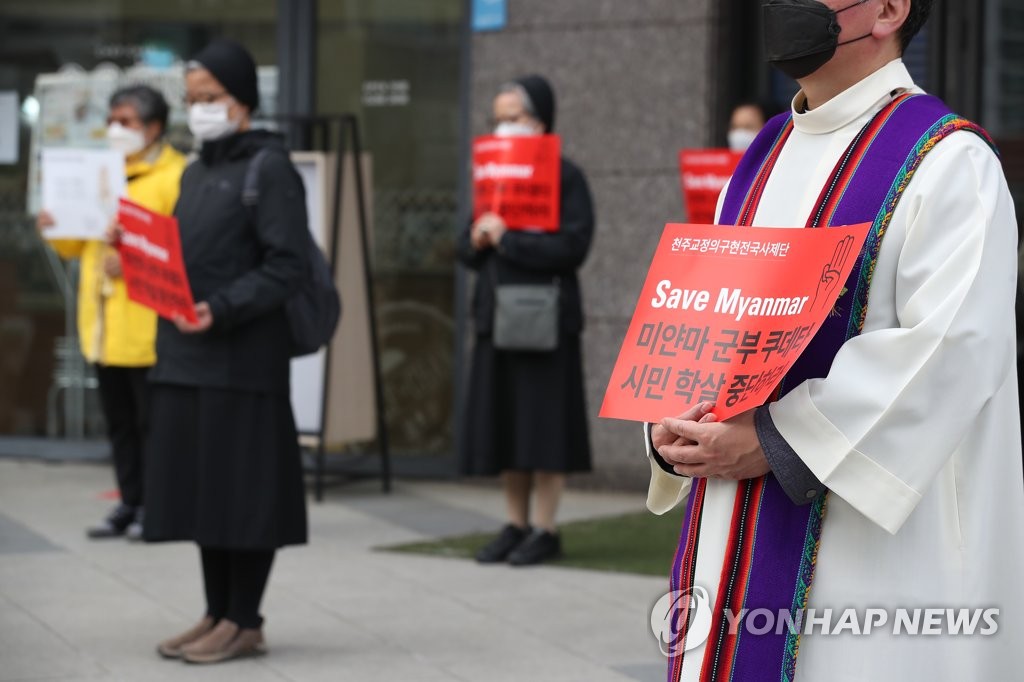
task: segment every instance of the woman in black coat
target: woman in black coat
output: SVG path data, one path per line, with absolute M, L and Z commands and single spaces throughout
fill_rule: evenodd
M 194 541 L 200 548 L 208 611 L 195 627 L 158 645 L 159 654 L 196 663 L 212 663 L 264 652 L 259 606 L 277 548 L 307 541 L 307 522 L 300 454 L 289 394 L 290 330 L 283 306 L 305 273 L 303 230 L 308 230 L 303 186 L 278 136 L 250 129 L 250 115 L 258 103 L 255 63 L 242 46 L 221 40 L 206 47 L 189 65 L 186 82 L 190 129 L 202 143 L 199 158 L 186 169 L 175 214 L 179 222 L 184 262 L 196 304 L 197 322 L 160 320 L 157 336 L 157 362 L 150 375 L 152 399 L 148 447 L 146 539 L 150 541 Z M 261 149 L 269 150 L 260 161 L 255 205 L 243 204 L 242 192 L 251 159 Z
M 594 227 L 592 200 L 585 177 L 578 167 L 563 158 L 561 162 L 560 225 L 556 232 L 510 231 L 496 214 L 484 214 L 459 237 L 458 252 L 461 262 L 478 272 L 473 305 L 476 334 L 466 412 L 461 472 L 468 475 L 502 475 L 509 522 L 497 537 L 478 552 L 477 559 L 484 564 L 505 561 L 515 565 L 536 564 L 561 553 L 561 545 L 554 520 L 567 473 L 588 471 L 591 467 L 580 340 L 584 322 L 577 272 L 588 254 Z M 560 334 L 557 349 L 547 352 L 497 350 L 492 341 L 495 284 L 548 284 L 557 281 L 560 288 Z M 555 112 L 554 94 L 546 79 L 531 75 L 504 86 L 494 101 L 495 135 L 528 135 L 552 132 Z M 531 527 L 530 504 L 531 492 L 536 494 Z

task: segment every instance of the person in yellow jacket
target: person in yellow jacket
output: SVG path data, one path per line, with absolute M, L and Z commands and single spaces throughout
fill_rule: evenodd
M 109 435 L 121 501 L 100 524 L 87 530 L 90 538 L 116 537 L 127 534 L 130 539 L 141 539 L 143 514 L 143 448 L 147 406 L 146 374 L 156 360 L 155 343 L 157 320 L 154 311 L 128 300 L 118 252 L 104 241 L 52 240 L 51 245 L 63 259 L 80 258 L 78 306 L 78 329 L 83 356 L 96 366 L 101 401 Z M 111 96 L 107 135 L 110 146 L 125 153 L 128 198 L 156 212 L 171 215 L 177 200 L 186 158 L 163 140 L 170 108 L 162 95 L 149 86 L 137 85 L 118 90 Z M 43 235 L 55 222 L 44 209 L 36 220 Z

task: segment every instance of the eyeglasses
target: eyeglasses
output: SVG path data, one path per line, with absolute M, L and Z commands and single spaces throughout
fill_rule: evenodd
M 223 91 L 219 93 L 197 93 L 194 95 L 187 95 L 184 99 L 184 103 L 187 108 L 194 104 L 208 104 L 213 103 L 225 97 L 229 96 L 229 92 Z

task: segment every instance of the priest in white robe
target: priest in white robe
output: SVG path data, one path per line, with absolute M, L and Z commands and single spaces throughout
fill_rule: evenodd
M 724 422 L 699 405 L 680 418 L 667 418 L 644 434 L 652 473 L 647 506 L 659 515 L 687 501 L 694 480 L 707 478 L 693 582 L 712 598 L 718 593 L 738 482 L 772 472 L 795 505 L 813 501 L 828 492 L 808 608 L 819 615 L 832 609 L 831 627 L 813 627 L 799 639 L 795 679 L 833 682 L 1024 679 L 1017 651 L 1024 644 L 1024 490 L 1014 337 L 1017 230 L 1014 209 L 998 158 L 980 136 L 965 131 L 950 133 L 927 154 L 906 188 L 884 236 L 868 296 L 863 331 L 841 346 L 826 377 L 806 380 L 780 399 Z M 837 160 L 872 117 L 902 92 L 920 92 L 899 57 L 931 5 L 923 0 L 770 0 L 765 3 L 766 43 L 773 63 L 797 78 L 802 87 L 792 104 L 793 129 L 767 182 L 752 225 L 804 227 Z M 919 609 L 987 611 L 973 635 L 953 632 L 945 614 L 917 634 L 896 633 L 893 620 Z M 811 28 L 797 29 L 801 16 L 836 20 L 842 31 L 821 55 L 805 49 Z M 706 643 L 686 653 L 675 680 L 707 680 L 708 670 L 701 671 Z M 843 610 L 852 608 L 860 618 L 840 634 L 833 631 Z M 869 609 L 886 612 L 887 624 L 863 632 Z M 804 30 L 801 54 L 785 51 L 793 30 Z M 764 680 L 780 680 L 779 671 L 765 671 Z

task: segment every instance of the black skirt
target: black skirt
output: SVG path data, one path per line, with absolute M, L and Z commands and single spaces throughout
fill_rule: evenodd
M 549 352 L 513 352 L 496 350 L 489 336 L 478 336 L 473 353 L 461 457 L 461 472 L 466 475 L 491 476 L 504 471 L 541 471 L 563 473 L 590 471 L 591 461 L 579 335 L 564 334 L 556 351 Z
M 232 549 L 269 549 L 307 542 L 307 523 L 302 465 L 294 420 L 288 395 L 216 388 L 152 384 L 149 433 L 145 452 L 146 506 L 144 533 L 146 541 L 192 541 L 202 546 Z

